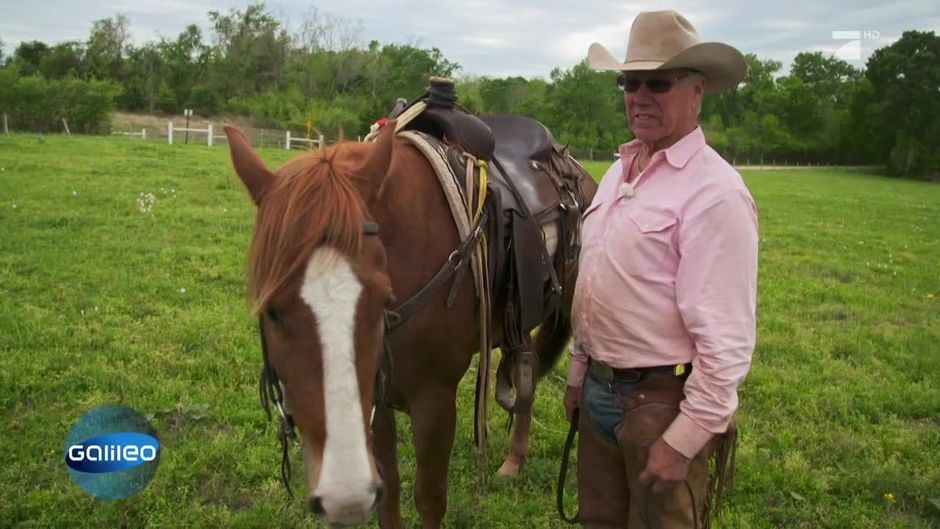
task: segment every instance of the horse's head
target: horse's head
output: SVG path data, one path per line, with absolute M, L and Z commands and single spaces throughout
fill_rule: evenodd
M 302 437 L 310 509 L 336 524 L 362 524 L 382 494 L 382 486 L 371 451 L 370 425 L 375 377 L 381 360 L 384 331 L 384 309 L 392 300 L 392 289 L 386 266 L 386 254 L 366 205 L 376 196 L 390 164 L 394 126 L 389 126 L 374 144 L 345 144 L 292 159 L 275 172 L 268 171 L 239 130 L 226 126 L 234 166 L 259 210 L 249 256 L 249 299 L 260 316 L 268 361 L 283 386 L 285 396 Z

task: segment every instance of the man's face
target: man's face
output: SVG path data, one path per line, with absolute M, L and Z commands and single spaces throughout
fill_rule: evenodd
M 692 73 L 686 70 L 665 70 L 648 72 L 625 72 L 618 81 L 624 90 L 627 122 L 634 135 L 654 151 L 668 147 L 693 130 L 696 125 L 698 110 L 704 91 L 704 80 L 701 75 Z

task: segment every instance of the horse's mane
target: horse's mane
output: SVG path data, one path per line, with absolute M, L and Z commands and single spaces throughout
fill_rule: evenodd
M 337 144 L 325 150 L 299 156 L 287 162 L 278 169 L 276 181 L 264 196 L 259 206 L 254 237 L 249 251 L 248 264 L 248 298 L 253 311 L 265 311 L 271 298 L 293 274 L 303 267 L 316 247 L 326 244 L 345 255 L 356 255 L 360 249 L 365 210 L 361 196 L 353 180 L 352 164 L 360 150 L 356 144 Z

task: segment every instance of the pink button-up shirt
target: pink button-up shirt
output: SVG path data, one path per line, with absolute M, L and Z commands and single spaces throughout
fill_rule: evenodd
M 654 153 L 646 169 L 631 184 L 626 184 L 630 166 L 641 145 L 637 139 L 620 147 L 620 159 L 605 173 L 593 202 L 584 214 L 580 271 L 573 306 L 574 337 L 567 383 L 577 387 L 583 383 L 589 356 L 618 368 L 659 366 L 691 362 L 694 368 L 685 385 L 686 399 L 680 404 L 680 413 L 663 435 L 665 442 L 691 459 L 714 435 L 725 431 L 738 404 L 737 388 L 748 371 L 755 342 L 758 238 L 756 207 L 740 175 L 707 144 L 700 128 L 696 129 L 668 148 Z

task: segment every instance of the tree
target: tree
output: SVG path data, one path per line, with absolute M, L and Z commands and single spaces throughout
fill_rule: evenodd
M 836 108 L 844 108 L 848 106 L 852 83 L 859 81 L 862 76 L 862 72 L 844 61 L 835 57 L 824 57 L 822 52 L 801 52 L 795 57 L 791 67 L 790 77 L 798 80 L 809 89 L 810 93 L 818 100 L 831 102 Z
M 169 90 L 173 92 L 172 99 L 184 105 L 193 106 L 192 93 L 197 84 L 205 80 L 211 56 L 211 49 L 202 42 L 202 32 L 196 24 L 190 24 L 181 32 L 175 40 L 163 39 L 158 46 L 163 68 L 163 78 Z M 205 93 L 200 93 L 200 104 L 213 108 L 196 108 L 197 112 L 207 114 L 218 110 L 218 105 L 206 100 Z
M 883 142 L 881 157 L 892 173 L 906 176 L 940 171 L 940 157 L 937 153 L 937 147 L 940 143 L 940 69 L 936 68 L 940 61 L 940 38 L 933 32 L 907 31 L 895 43 L 875 51 L 866 64 L 866 77 L 878 99 L 864 109 L 877 133 L 873 140 Z
M 583 148 L 598 148 L 611 153 L 630 136 L 626 126 L 623 93 L 617 89 L 615 83 L 616 73 L 594 71 L 588 65 L 587 61 L 583 60 L 569 70 L 554 69 L 550 75 L 551 84 L 546 91 L 546 103 L 543 108 L 545 114 L 533 116 L 543 122 L 553 133 L 559 141 Z
M 24 41 L 19 44 L 14 52 L 13 61 L 17 66 L 21 75 L 28 76 L 36 74 L 40 72 L 40 64 L 42 60 L 49 52 L 49 46 L 40 41 Z
M 127 68 L 127 78 L 124 84 L 124 90 L 118 103 L 123 110 L 141 110 L 152 113 L 157 109 L 160 96 L 160 91 L 163 81 L 165 67 L 162 53 L 156 44 L 151 42 L 130 51 L 126 62 Z
M 130 49 L 129 20 L 125 15 L 120 14 L 113 17 L 98 20 L 93 23 L 85 53 L 85 74 L 90 77 L 100 79 L 124 80 L 123 63 L 126 54 Z
M 237 96 L 250 95 L 281 88 L 285 79 L 285 64 L 291 42 L 287 33 L 276 19 L 266 11 L 263 3 L 250 4 L 244 11 L 232 8 L 227 16 L 215 11 L 209 11 L 209 18 L 215 34 L 215 54 L 213 82 L 221 92 L 224 100 Z
M 77 76 L 81 75 L 83 57 L 84 51 L 82 43 L 75 41 L 68 41 L 54 46 L 40 59 L 39 66 L 39 72 L 48 79 L 60 79 L 70 75 Z

